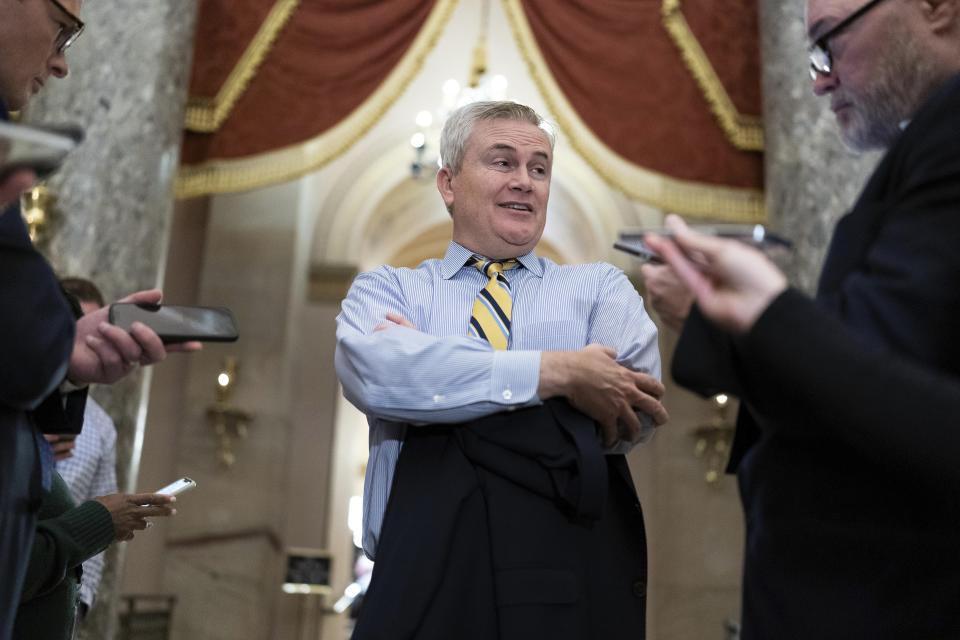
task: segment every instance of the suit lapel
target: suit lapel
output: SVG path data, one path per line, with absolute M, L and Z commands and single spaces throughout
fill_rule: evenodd
M 899 157 L 895 147 L 884 158 L 871 177 L 853 209 L 838 221 L 836 226 L 820 277 L 816 296 L 821 305 L 835 312 L 839 311 L 841 287 L 844 279 L 861 265 L 878 234 L 887 213 L 887 207 L 883 204 L 888 186 L 894 172 L 894 158 Z

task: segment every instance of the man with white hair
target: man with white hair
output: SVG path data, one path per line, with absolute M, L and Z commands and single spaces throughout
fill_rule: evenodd
M 377 561 L 354 638 L 642 638 L 645 630 L 646 556 L 642 516 L 622 453 L 649 436 L 654 425 L 665 422 L 656 329 L 624 273 L 609 264 L 559 265 L 532 253 L 543 232 L 553 165 L 554 136 L 533 109 L 510 102 L 480 102 L 457 109 L 443 126 L 437 187 L 453 221 L 453 238 L 443 259 L 428 260 L 414 269 L 380 268 L 357 276 L 338 318 L 336 365 L 345 396 L 368 416 L 371 443 L 364 498 L 364 551 Z

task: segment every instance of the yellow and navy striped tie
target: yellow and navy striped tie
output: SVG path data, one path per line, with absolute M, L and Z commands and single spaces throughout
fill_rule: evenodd
M 510 284 L 503 272 L 516 268 L 519 264 L 518 260 L 490 261 L 474 255 L 468 263 L 489 277 L 489 281 L 485 287 L 480 290 L 475 301 L 469 327 L 470 334 L 488 341 L 495 350 L 507 350 L 509 342 L 511 328 L 512 302 Z

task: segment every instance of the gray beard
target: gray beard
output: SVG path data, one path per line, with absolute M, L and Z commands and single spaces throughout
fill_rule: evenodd
M 910 119 L 932 90 L 937 85 L 938 71 L 922 50 L 908 34 L 892 34 L 884 64 L 880 67 L 876 81 L 861 94 L 855 96 L 852 118 L 848 126 L 841 130 L 841 136 L 848 147 L 856 151 L 888 148 L 901 133 L 901 123 Z

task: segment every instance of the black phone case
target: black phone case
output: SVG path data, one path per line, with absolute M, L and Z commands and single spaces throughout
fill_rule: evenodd
M 142 322 L 156 331 L 164 344 L 173 344 L 191 341 L 212 342 L 234 342 L 239 338 L 236 321 L 231 311 L 225 307 L 205 307 L 193 306 L 189 308 L 216 311 L 225 315 L 229 318 L 233 331 L 231 335 L 208 334 L 201 334 L 182 332 L 158 331 L 149 321 L 149 316 L 139 312 L 135 318 L 125 317 L 124 307 L 136 307 L 147 312 L 158 312 L 162 305 L 155 305 L 136 303 L 117 303 L 110 306 L 108 314 L 108 319 L 110 323 L 129 331 L 134 320 Z

